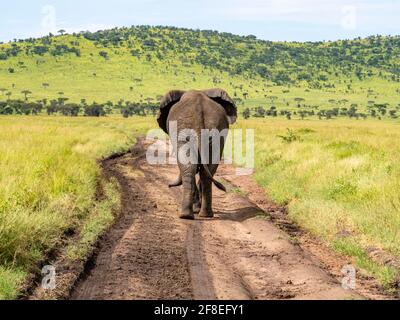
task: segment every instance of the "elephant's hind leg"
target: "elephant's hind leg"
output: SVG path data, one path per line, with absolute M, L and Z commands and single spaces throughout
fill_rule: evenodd
M 193 220 L 194 218 L 193 206 L 193 202 L 197 188 L 195 178 L 196 177 L 192 174 L 193 175 L 187 175 L 183 177 L 183 194 L 182 211 L 180 217 L 182 219 Z
M 201 211 L 201 192 L 202 194 L 201 187 L 201 180 L 200 180 L 197 185 L 197 187 L 195 190 L 194 202 L 193 207 L 193 211 L 196 215 L 197 214 Z
M 200 173 L 201 183 L 201 208 L 199 216 L 201 217 L 208 218 L 212 218 L 214 217 L 214 213 L 212 207 L 212 181 L 209 176 L 205 173 L 203 168 Z M 218 166 L 219 165 L 210 165 L 209 168 L 212 175 L 214 175 L 217 170 Z

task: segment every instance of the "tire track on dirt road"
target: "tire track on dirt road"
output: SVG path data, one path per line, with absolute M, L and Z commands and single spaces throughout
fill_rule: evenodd
M 198 219 L 192 222 L 178 219 L 181 195 L 181 189 L 168 189 L 167 182 L 176 177 L 178 168 L 171 166 L 150 166 L 145 160 L 146 143 L 141 139 L 132 153 L 105 161 L 103 165 L 106 176 L 116 178 L 121 186 L 122 196 L 122 209 L 120 217 L 115 225 L 101 242 L 99 252 L 91 268 L 80 281 L 71 295 L 71 299 L 197 299 L 348 299 L 361 298 L 358 294 L 342 289 L 339 283 L 326 272 L 298 246 L 293 244 L 289 236 L 270 222 L 266 213 L 244 196 L 233 192 L 215 192 L 214 206 L 216 215 L 215 219 Z M 230 167 L 223 167 L 224 174 L 229 174 Z

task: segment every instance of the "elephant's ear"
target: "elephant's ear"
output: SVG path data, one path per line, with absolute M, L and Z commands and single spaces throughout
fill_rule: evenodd
M 228 94 L 227 92 L 222 89 L 216 88 L 215 89 L 211 89 L 203 91 L 207 96 L 222 106 L 225 110 L 230 124 L 234 124 L 236 122 L 237 118 L 237 108 L 235 103 Z
M 167 120 L 171 109 L 175 104 L 179 102 L 182 97 L 185 93 L 185 91 L 177 90 L 176 90 L 168 92 L 161 100 L 160 105 L 160 110 L 159 115 L 157 120 L 160 127 L 164 132 L 168 133 L 168 129 Z

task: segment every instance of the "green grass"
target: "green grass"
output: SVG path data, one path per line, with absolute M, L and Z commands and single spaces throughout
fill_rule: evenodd
M 113 181 L 109 182 L 103 182 L 104 199 L 95 203 L 84 223 L 81 229 L 80 239 L 78 243 L 71 244 L 67 249 L 67 257 L 73 261 L 85 258 L 100 234 L 103 234 L 112 224 L 115 218 L 114 211 L 117 211 L 120 206 L 120 198 L 119 187 L 117 181 Z
M 35 269 L 36 264 L 44 258 L 46 253 L 59 244 L 64 232 L 72 228 L 81 232 L 81 242 L 77 249 L 81 254 L 70 254 L 78 259 L 100 232 L 109 225 L 112 219 L 111 208 L 117 204 L 117 194 L 113 190 L 115 184 L 105 184 L 106 200 L 94 205 L 94 198 L 100 175 L 97 159 L 127 149 L 135 142 L 135 137 L 153 125 L 154 119 L 133 118 L 129 120 L 117 118 L 94 119 L 90 118 L 34 117 L 0 117 L 0 299 L 17 297 L 22 277 Z
M 371 260 L 366 253 L 368 246 L 378 247 L 400 257 L 399 183 L 400 169 L 399 161 L 400 149 L 394 142 L 400 138 L 400 123 L 393 121 L 363 121 L 337 120 L 333 121 L 259 120 L 241 120 L 236 127 L 254 128 L 256 135 L 256 180 L 276 202 L 288 205 L 290 217 L 300 226 L 329 243 L 338 252 L 353 257 L 357 265 L 373 275 L 388 287 L 396 274 L 394 270 Z M 99 180 L 98 158 L 126 149 L 134 142 L 136 136 L 155 126 L 154 118 L 140 118 L 124 119 L 117 117 L 102 118 L 22 117 L 0 117 L 0 298 L 5 299 L 15 298 L 24 279 L 44 257 L 46 252 L 59 243 L 65 231 L 72 228 L 79 231 L 79 240 L 67 248 L 67 256 L 73 260 L 83 259 L 98 236 L 108 228 L 114 219 L 113 209 L 118 208 L 118 189 L 115 182 L 102 182 L 105 196 L 100 202 L 94 202 L 94 196 Z M 281 139 L 289 134 L 300 139 Z M 348 238 L 343 239 L 341 234 L 349 234 Z M 231 192 L 242 194 L 238 189 Z
M 339 239 L 332 242 L 332 247 L 338 252 L 347 256 L 353 257 L 358 267 L 363 269 L 371 274 L 389 291 L 391 290 L 397 275 L 398 270 L 392 267 L 390 267 L 374 261 L 367 255 L 364 248 L 360 245 L 353 239 Z
M 19 293 L 18 289 L 22 284 L 27 275 L 26 271 L 13 268 L 6 268 L 0 265 L 0 300 L 8 300 L 15 299 Z
M 371 246 L 380 248 L 400 258 L 400 146 L 395 142 L 400 140 L 400 123 L 391 121 L 358 121 L 354 120 L 316 121 L 254 120 L 250 120 L 237 125 L 244 128 L 254 128 L 256 132 L 256 169 L 255 178 L 258 183 L 265 188 L 267 194 L 278 203 L 288 205 L 290 217 L 299 225 L 337 248 L 338 235 L 344 232 L 349 234 L 351 239 L 363 250 Z M 343 242 L 339 250 L 357 258 L 358 264 L 370 271 L 387 285 L 394 273 L 385 267 L 380 268 L 368 260 L 364 253 L 351 249 L 345 251 Z M 288 143 L 278 136 L 286 136 L 288 127 L 301 138 Z

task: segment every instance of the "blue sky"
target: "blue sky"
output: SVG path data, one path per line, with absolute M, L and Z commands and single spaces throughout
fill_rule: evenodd
M 344 39 L 377 34 L 400 34 L 400 0 L 330 0 L 164 0 L 27 0 L 14 0 L 2 2 L 0 14 L 0 41 L 38 36 L 64 29 L 70 32 L 85 30 L 93 31 L 118 26 L 127 26 L 143 24 L 158 25 L 170 25 L 182 27 L 218 30 L 243 35 L 253 34 L 262 39 L 268 40 L 307 41 Z

